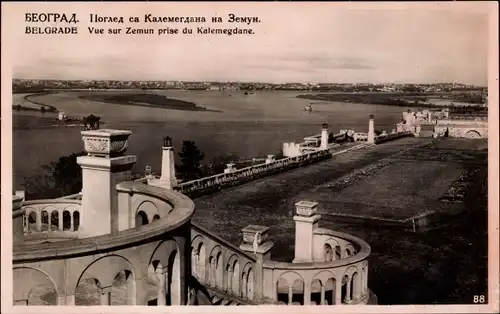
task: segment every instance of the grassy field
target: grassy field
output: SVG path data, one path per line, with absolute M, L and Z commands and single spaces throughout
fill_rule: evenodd
M 450 184 L 465 170 L 458 165 L 447 163 L 428 163 L 396 162 L 365 180 L 361 180 L 354 184 L 349 186 L 337 193 L 328 192 L 329 188 L 323 188 L 316 191 L 324 195 L 318 201 L 323 204 L 323 210 L 327 212 L 346 214 L 353 214 L 390 219 L 405 219 L 436 207 L 439 197 L 444 194 Z

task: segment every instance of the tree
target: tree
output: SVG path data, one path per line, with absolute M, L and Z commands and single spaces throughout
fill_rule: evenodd
M 55 162 L 42 166 L 44 173 L 36 176 L 25 178 L 24 187 L 27 199 L 55 198 L 80 192 L 82 188 L 82 175 L 81 168 L 77 163 L 77 157 L 87 155 L 83 151 L 78 153 L 74 153 L 70 155 L 61 157 Z
M 234 155 L 223 155 L 217 156 L 211 159 L 207 164 L 202 167 L 204 177 L 205 176 L 209 176 L 217 174 L 223 173 L 226 168 L 228 163 L 235 162 L 240 159 L 239 158 L 239 157 L 233 154 Z
M 181 159 L 181 165 L 176 166 L 179 177 L 186 181 L 194 180 L 203 176 L 203 171 L 202 171 L 200 162 L 204 159 L 205 155 L 199 150 L 194 141 L 183 141 L 182 151 L 178 153 L 178 154 Z

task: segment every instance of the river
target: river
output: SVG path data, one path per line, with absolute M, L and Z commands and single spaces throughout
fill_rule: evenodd
M 146 165 L 151 165 L 153 170 L 160 171 L 162 138 L 167 135 L 173 137 L 174 149 L 180 150 L 183 140 L 193 140 L 206 156 L 205 160 L 225 154 L 235 154 L 241 158 L 262 157 L 268 154 L 280 152 L 283 141 L 291 141 L 300 142 L 304 136 L 320 133 L 321 123 L 328 123 L 330 132 L 336 133 L 341 129 L 349 128 L 361 132 L 367 132 L 369 114 L 375 114 L 375 129 L 391 131 L 400 120 L 402 111 L 408 108 L 365 104 L 316 102 L 295 97 L 301 92 L 276 91 L 272 92 L 259 92 L 253 95 L 244 95 L 243 91 L 224 92 L 214 91 L 145 91 L 195 103 L 199 106 L 219 111 L 186 111 L 147 107 L 118 105 L 91 101 L 77 98 L 81 95 L 89 95 L 89 91 L 70 92 L 66 91 L 47 95 L 33 96 L 31 100 L 53 106 L 71 116 L 84 116 L 91 113 L 101 117 L 105 128 L 129 129 L 133 132 L 129 142 L 129 153 L 137 155 L 139 159 L 133 171 L 142 172 Z M 37 127 L 35 117 L 40 117 L 42 113 L 21 111 L 13 113 L 13 170 L 14 188 L 19 188 L 24 181 L 23 177 L 39 174 L 43 165 L 56 160 L 61 156 L 81 151 L 83 147 L 79 128 Z M 22 94 L 13 95 L 13 104 L 28 105 Z M 29 127 L 21 128 L 19 122 L 23 119 L 33 120 Z M 313 112 L 307 113 L 302 109 L 309 103 L 313 103 Z M 45 113 L 45 117 L 57 118 L 55 114 Z

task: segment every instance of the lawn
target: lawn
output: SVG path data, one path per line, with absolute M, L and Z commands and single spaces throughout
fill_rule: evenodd
M 328 187 L 321 188 L 316 191 L 320 193 L 319 203 L 323 204 L 322 210 L 328 213 L 350 214 L 389 219 L 405 219 L 425 211 L 435 209 L 440 206 L 437 201 L 446 191 L 451 183 L 458 178 L 464 170 L 460 165 L 436 162 L 421 163 L 416 162 L 395 162 L 372 176 L 358 181 L 338 192 L 328 193 Z

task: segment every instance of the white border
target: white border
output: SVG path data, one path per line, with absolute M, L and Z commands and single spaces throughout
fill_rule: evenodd
M 5 313 L 123 313 L 136 313 L 140 312 L 157 313 L 171 312 L 186 313 L 198 313 L 205 310 L 220 313 L 333 313 L 486 313 L 499 312 L 499 248 L 498 165 L 499 156 L 498 145 L 498 103 L 498 3 L 473 1 L 464 3 L 453 2 L 439 3 L 411 3 L 411 9 L 435 9 L 449 6 L 454 9 L 473 10 L 479 7 L 486 8 L 491 12 L 490 18 L 489 77 L 489 143 L 489 224 L 488 228 L 489 240 L 489 288 L 489 305 L 415 305 L 395 306 L 283 306 L 195 307 L 182 306 L 170 308 L 137 306 L 103 307 L 96 306 L 88 307 L 56 306 L 52 307 L 12 307 L 12 226 L 11 222 L 12 166 L 12 121 L 11 72 L 9 47 L 15 43 L 9 32 L 8 15 L 14 10 L 25 10 L 29 12 L 36 12 L 34 6 L 43 7 L 43 11 L 58 11 L 62 7 L 70 5 L 73 12 L 80 8 L 91 6 L 93 11 L 97 12 L 104 7 L 127 5 L 131 10 L 133 6 L 168 6 L 200 7 L 206 5 L 199 3 L 146 3 L 142 2 L 126 3 L 60 3 L 54 2 L 46 3 L 28 2 L 2 3 L 2 39 L 1 70 L 2 80 L 1 95 L 2 99 L 1 106 L 1 155 L 2 221 L 1 253 L 2 261 L 1 274 L 2 278 L 1 301 L 1 310 Z M 384 3 L 303 3 L 223 3 L 211 2 L 209 8 L 210 13 L 228 6 L 243 8 L 252 6 L 254 11 L 256 6 L 315 5 L 322 5 L 330 8 L 342 6 L 378 10 L 391 9 L 398 10 L 407 9 L 410 4 L 398 2 Z

